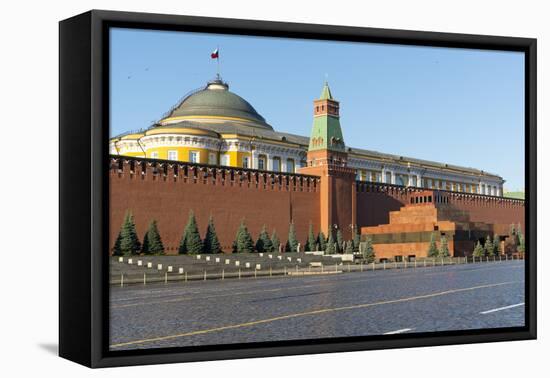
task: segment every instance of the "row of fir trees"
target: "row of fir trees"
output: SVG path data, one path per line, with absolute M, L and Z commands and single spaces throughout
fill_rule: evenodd
M 313 230 L 313 226 L 310 222 L 308 236 L 302 248 L 297 236 L 294 223 L 290 222 L 288 235 L 286 243 L 282 247 L 280 239 L 275 229 L 270 235 L 264 225 L 256 241 L 253 240 L 244 220 L 242 220 L 237 231 L 232 247 L 233 253 L 268 252 L 276 252 L 281 250 L 287 252 L 297 252 L 300 247 L 302 251 L 323 251 L 328 254 L 343 253 L 354 253 L 359 251 L 360 237 L 356 227 L 353 228 L 352 240 L 344 241 L 341 229 L 331 230 L 328 237 L 321 231 L 316 236 Z M 128 211 L 125 216 L 124 220 L 112 251 L 115 256 L 146 254 L 164 254 L 164 249 L 156 221 L 152 220 L 141 243 L 137 233 L 132 213 Z M 178 250 L 179 254 L 196 254 L 203 253 L 214 254 L 223 252 L 217 235 L 212 215 L 210 216 L 204 237 L 201 238 L 194 213 L 191 209 L 189 213 L 188 221 L 181 237 Z M 374 252 L 371 239 L 367 238 L 366 248 L 363 252 L 365 258 L 374 260 Z
M 128 211 L 125 215 L 124 220 L 112 250 L 114 256 L 123 256 L 143 254 L 145 255 L 164 254 L 164 247 L 160 235 L 156 221 L 152 220 L 143 238 L 143 242 L 140 242 L 136 229 L 134 219 L 132 213 Z
M 428 257 L 449 257 L 450 255 L 447 238 L 443 235 L 440 239 L 440 245 L 438 249 L 437 247 L 435 237 L 435 233 L 432 233 L 431 236 L 429 245 L 428 250 Z

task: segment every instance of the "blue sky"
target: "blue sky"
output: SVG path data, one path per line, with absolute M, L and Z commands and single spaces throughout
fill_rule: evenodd
M 312 100 L 319 96 L 324 81 L 327 76 L 334 97 L 341 102 L 341 121 L 345 141 L 348 146 L 476 168 L 500 174 L 506 179 L 505 188 L 512 190 L 524 188 L 524 53 L 492 51 L 272 38 L 122 29 L 111 29 L 111 135 L 149 126 L 189 91 L 202 86 L 216 75 L 216 61 L 210 58 L 210 53 L 219 45 L 221 75 L 230 85 L 230 89 L 250 102 L 276 130 L 309 136 L 312 123 Z

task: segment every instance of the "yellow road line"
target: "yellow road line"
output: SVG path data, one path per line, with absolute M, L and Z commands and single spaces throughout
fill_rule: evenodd
M 405 298 L 368 303 L 334 308 L 328 308 L 297 313 L 284 315 L 276 317 L 254 321 L 201 330 L 172 335 L 163 336 L 120 343 L 110 345 L 110 348 L 118 348 L 126 346 L 162 341 L 185 337 L 205 334 L 233 329 L 246 327 L 299 317 L 315 315 L 333 312 L 352 310 L 359 309 L 381 305 L 398 303 L 436 297 L 456 293 L 512 284 L 523 282 L 521 281 L 511 281 L 499 283 L 483 285 L 466 288 L 455 289 Z
M 329 282 L 325 285 L 321 284 L 311 285 L 305 285 L 267 289 L 233 292 L 225 294 L 206 295 L 201 297 L 189 297 L 159 300 L 147 302 L 138 302 L 123 304 L 116 304 L 111 306 L 111 309 L 116 309 L 133 307 L 169 303 L 174 303 L 195 300 L 199 300 L 212 299 L 242 295 L 247 295 L 265 292 L 277 292 L 287 290 L 314 288 L 318 288 L 324 286 L 330 286 L 330 282 L 333 282 L 328 279 L 320 279 L 313 281 L 308 281 L 308 283 L 315 282 Z M 397 272 L 393 272 L 392 276 L 384 277 L 376 277 L 385 280 L 400 278 L 408 278 L 418 276 L 413 274 L 403 274 L 401 275 Z M 339 282 L 348 283 L 362 282 L 375 278 L 371 276 L 367 276 L 359 279 L 345 279 L 339 280 Z M 484 270 L 494 270 L 499 268 L 497 267 L 485 267 L 487 268 L 482 268 L 467 270 L 462 270 L 459 272 L 476 272 Z M 452 271 L 446 271 L 444 272 L 423 272 L 424 276 L 445 275 Z M 138 300 L 145 299 L 142 297 L 140 298 L 127 299 L 130 300 Z M 168 296 L 178 296 L 182 294 L 171 294 Z M 224 291 L 231 290 L 229 289 L 225 289 Z

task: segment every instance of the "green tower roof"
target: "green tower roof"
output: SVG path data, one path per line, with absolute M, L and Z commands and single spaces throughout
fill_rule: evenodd
M 319 99 L 321 100 L 325 100 L 330 99 L 328 100 L 333 100 L 333 98 L 327 81 L 326 83 L 326 80 L 324 85 Z
M 322 150 L 345 151 L 345 145 L 339 119 L 336 115 L 323 114 L 314 116 L 314 120 L 311 134 L 309 142 L 309 151 Z M 332 96 L 330 89 L 327 82 L 325 82 L 321 95 L 320 100 L 330 100 L 335 101 Z

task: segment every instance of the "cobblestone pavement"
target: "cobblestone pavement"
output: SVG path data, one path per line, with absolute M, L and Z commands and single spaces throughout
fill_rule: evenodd
M 112 350 L 204 345 L 371 335 L 390 333 L 406 333 L 524 326 L 524 261 L 513 261 L 452 266 L 301 277 L 214 281 L 112 287 L 110 305 L 110 346 Z

